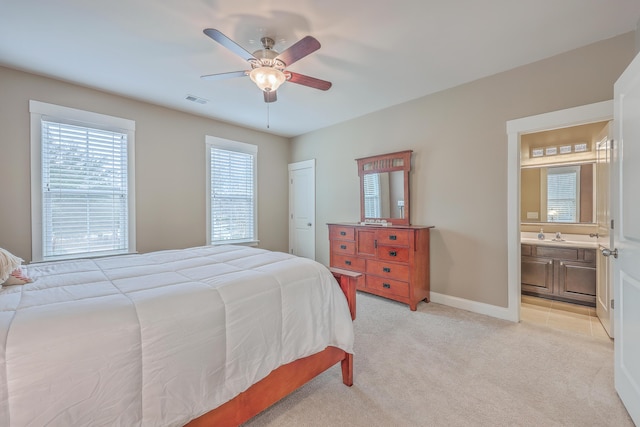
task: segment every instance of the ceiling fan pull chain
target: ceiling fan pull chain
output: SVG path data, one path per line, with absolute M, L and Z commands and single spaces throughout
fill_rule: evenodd
M 267 128 L 270 128 L 270 114 L 269 116 L 270 111 L 269 107 L 269 103 L 265 104 L 267 105 Z

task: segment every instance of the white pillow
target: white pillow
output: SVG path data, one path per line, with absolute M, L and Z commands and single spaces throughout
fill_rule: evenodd
M 0 286 L 9 285 L 24 284 L 31 281 L 22 271 L 20 267 L 23 260 L 0 247 Z
M 19 269 L 14 270 L 6 281 L 0 285 L 0 287 L 4 286 L 21 285 L 32 282 L 32 281 L 24 272 L 21 268 L 17 268 Z

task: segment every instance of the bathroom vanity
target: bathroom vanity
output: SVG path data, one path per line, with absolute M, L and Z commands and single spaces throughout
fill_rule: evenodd
M 567 243 L 545 240 L 533 243 L 533 239 L 528 239 L 521 244 L 521 293 L 546 298 L 559 300 L 591 306 L 595 306 L 596 298 L 596 263 L 597 249 L 588 243 L 583 244 L 571 242 Z

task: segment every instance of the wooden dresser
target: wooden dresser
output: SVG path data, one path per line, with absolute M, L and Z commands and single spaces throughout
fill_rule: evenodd
M 366 278 L 358 283 L 358 290 L 374 294 L 408 304 L 411 310 L 415 311 L 420 300 L 429 301 L 430 281 L 429 231 L 431 226 L 390 226 L 384 227 L 368 225 L 329 223 L 330 255 L 330 266 L 363 273 Z

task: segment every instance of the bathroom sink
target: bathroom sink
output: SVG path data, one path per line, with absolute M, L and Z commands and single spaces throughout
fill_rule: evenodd
M 545 233 L 545 239 L 540 241 L 537 237 L 537 233 L 529 232 L 521 232 L 521 243 L 525 244 L 553 246 L 565 247 L 584 248 L 598 248 L 598 244 L 595 238 L 592 238 L 587 235 L 569 234 L 563 234 L 561 241 L 555 240 L 554 241 L 555 233 Z

